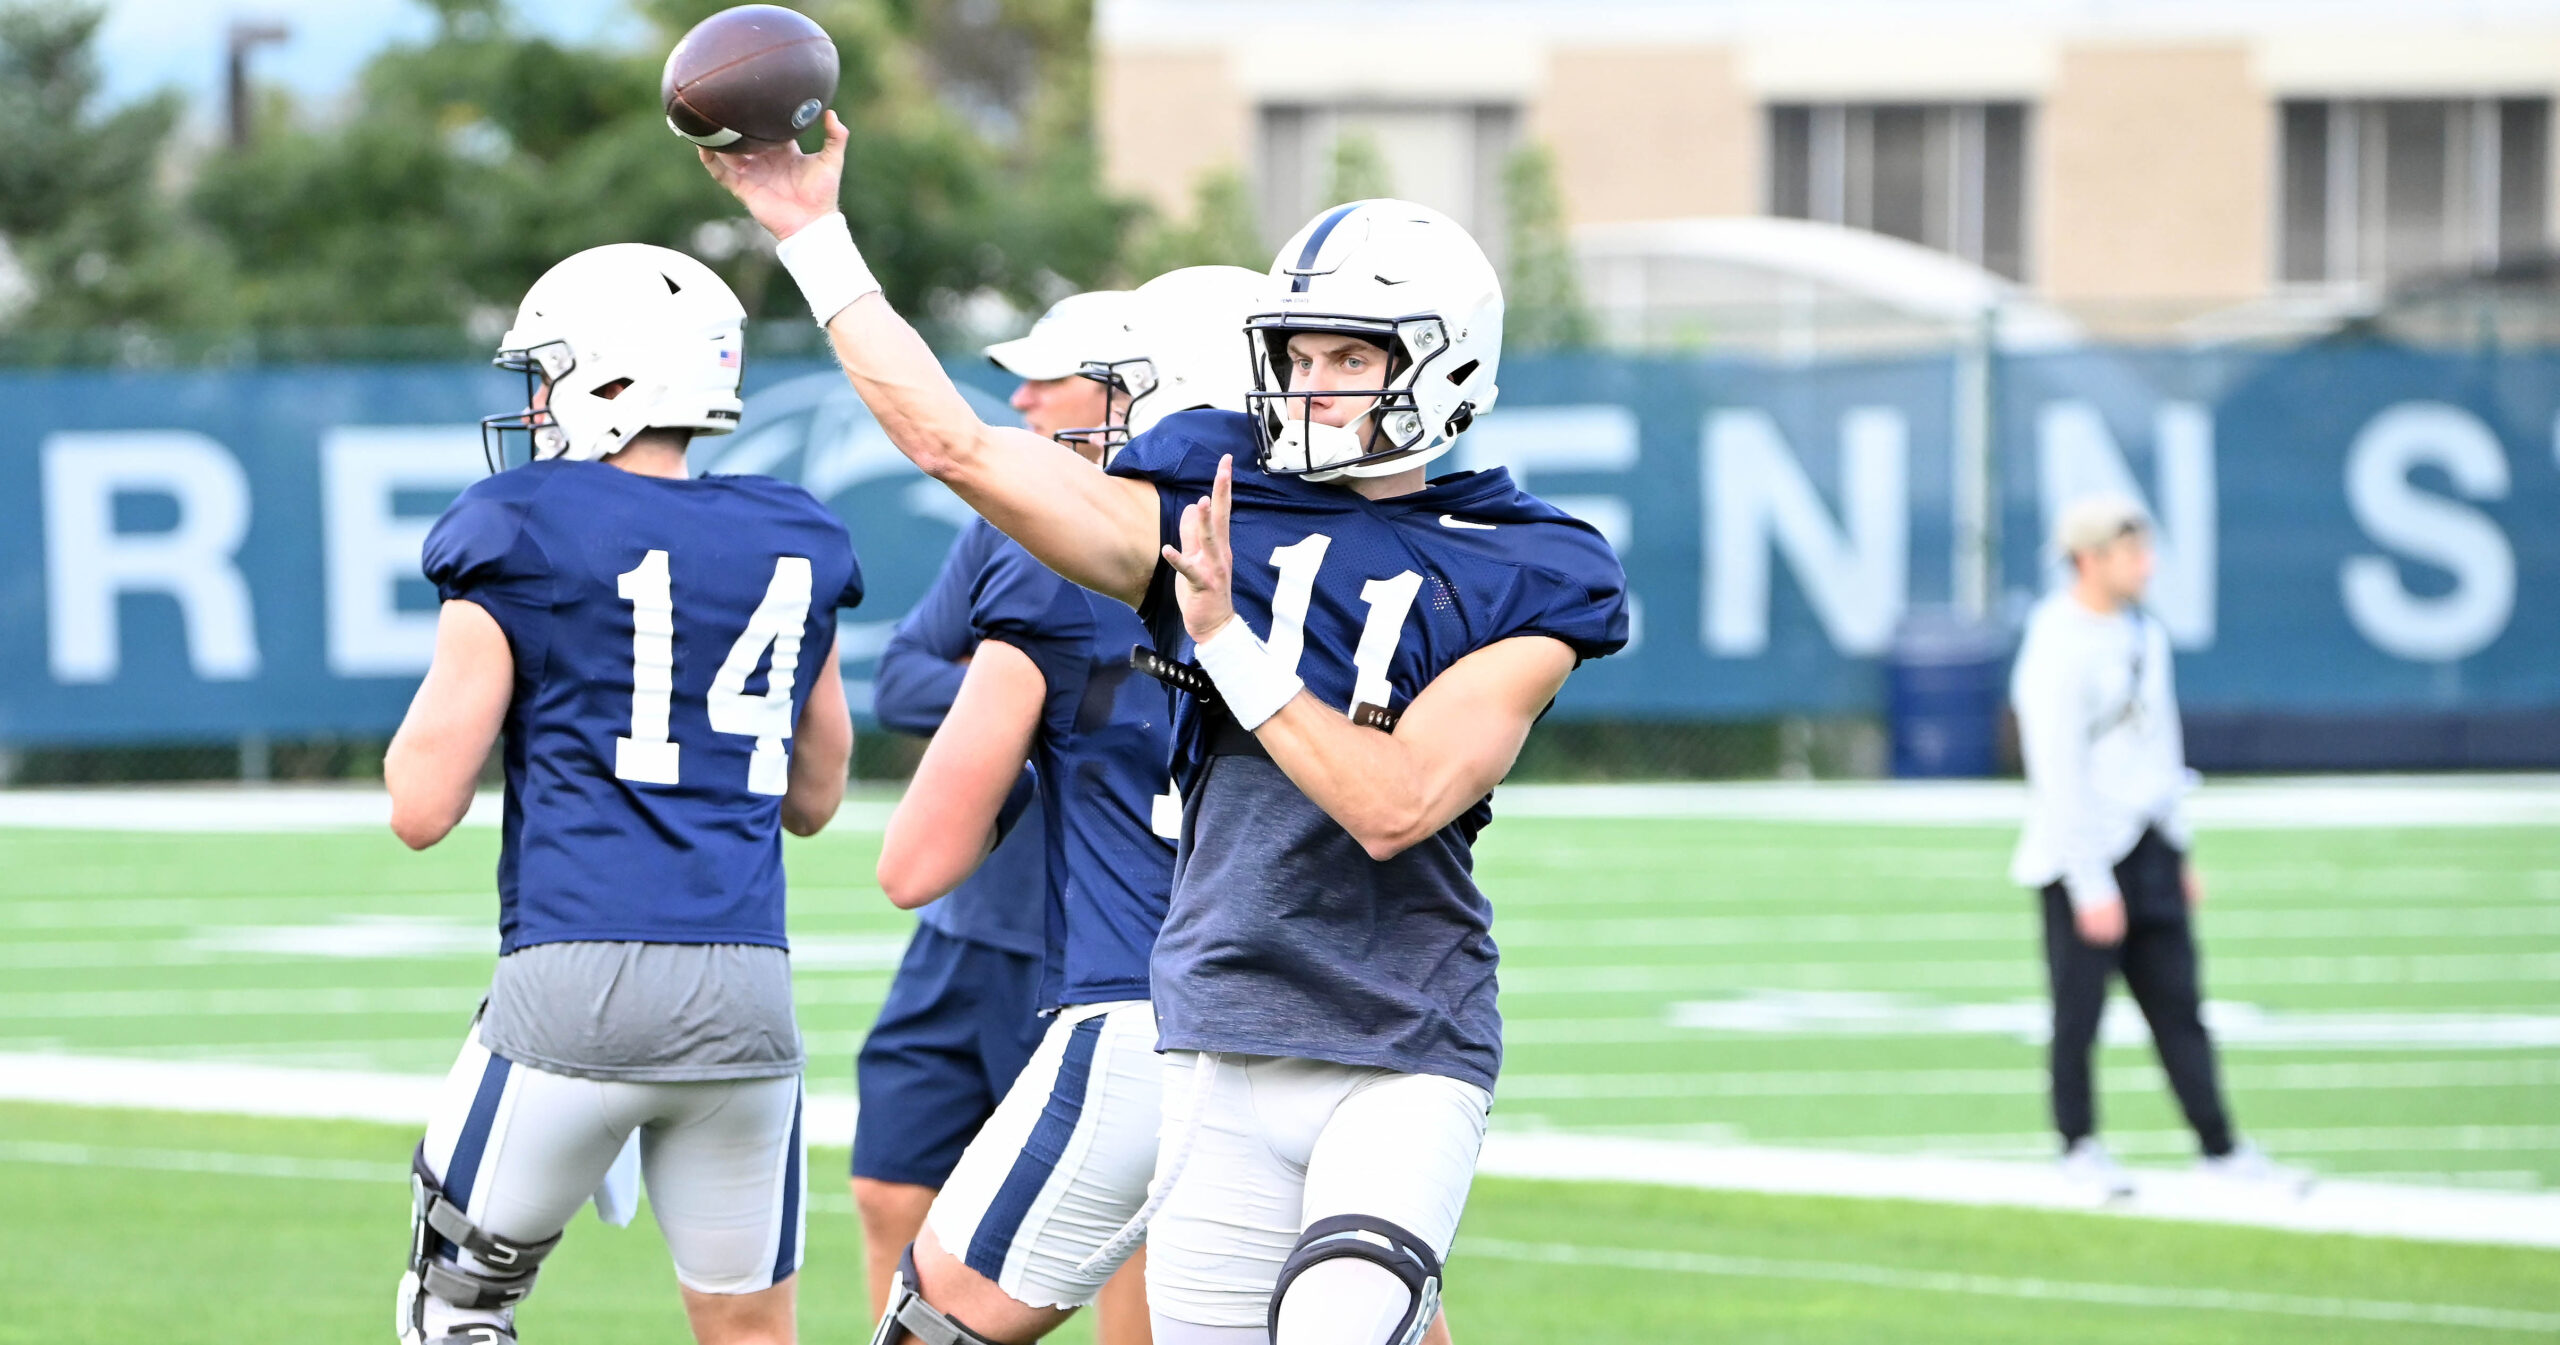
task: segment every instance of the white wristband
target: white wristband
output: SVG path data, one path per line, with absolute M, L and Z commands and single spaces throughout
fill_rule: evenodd
M 1209 675 L 1233 718 L 1247 731 L 1255 730 L 1276 714 L 1303 688 L 1303 681 L 1266 648 L 1240 617 L 1233 617 L 1208 640 L 1194 647 L 1200 667 Z
M 857 300 L 882 289 L 852 240 L 845 216 L 836 211 L 806 225 L 777 245 L 777 257 L 798 285 L 821 328 Z

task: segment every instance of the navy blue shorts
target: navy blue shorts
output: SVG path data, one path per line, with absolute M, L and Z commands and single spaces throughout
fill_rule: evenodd
M 1036 1013 L 1041 960 L 950 936 L 928 926 L 917 927 L 876 1022 L 856 1058 L 859 1113 L 850 1161 L 853 1177 L 940 1188 L 1038 1047 L 1048 1023 Z

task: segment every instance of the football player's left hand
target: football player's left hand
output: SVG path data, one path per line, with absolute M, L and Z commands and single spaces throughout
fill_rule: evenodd
M 791 142 L 752 154 L 723 154 L 707 149 L 697 151 L 710 176 L 739 199 L 753 217 L 778 239 L 787 239 L 807 225 L 837 211 L 848 130 L 831 109 L 825 115 L 825 140 L 818 154 L 806 154 Z
M 1187 630 L 1195 642 L 1206 641 L 1234 617 L 1229 523 L 1232 500 L 1232 457 L 1223 457 L 1210 495 L 1184 509 L 1178 529 L 1182 547 L 1163 546 L 1163 558 L 1177 572 L 1176 593 Z

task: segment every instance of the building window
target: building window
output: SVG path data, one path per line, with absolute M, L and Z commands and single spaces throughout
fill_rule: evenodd
M 1504 165 L 1518 141 L 1519 112 L 1515 106 L 1474 104 L 1362 104 L 1274 104 L 1261 108 L 1257 188 L 1264 232 L 1273 246 L 1287 239 L 1318 211 L 1335 203 L 1336 169 L 1344 140 L 1360 137 L 1359 155 L 1382 170 L 1383 181 L 1366 184 L 1443 211 L 1469 230 L 1500 264 L 1503 223 L 1502 182 Z
M 1769 115 L 1768 208 L 1773 215 L 1835 223 L 1885 233 L 1965 258 L 2011 278 L 2023 279 L 2027 269 L 2024 245 L 2026 108 L 2020 103 L 1772 105 Z
M 2544 248 L 2549 216 L 2549 99 L 2478 100 L 2295 100 L 2282 104 L 2280 276 L 2289 283 L 2383 282 L 2417 274 L 2482 269 Z

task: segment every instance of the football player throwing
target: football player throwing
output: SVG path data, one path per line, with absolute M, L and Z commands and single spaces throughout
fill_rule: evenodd
M 900 449 L 1059 574 L 1141 610 L 1163 651 L 1195 656 L 1206 678 L 1176 711 L 1175 776 L 1185 802 L 1170 905 L 1150 966 L 1161 1047 L 1170 1054 L 1148 1268 L 1150 1307 L 1163 1345 L 1336 1345 L 1416 1341 L 1428 1327 L 1483 1135 L 1502 1054 L 1489 905 L 1470 877 L 1471 845 L 1530 728 L 1580 661 L 1622 648 L 1629 631 L 1621 568 L 1597 531 L 1520 491 L 1500 469 L 1427 480 L 1426 469 L 1495 398 L 1503 302 L 1493 270 L 1466 231 L 1428 208 L 1391 200 L 1339 205 L 1308 223 L 1274 261 L 1271 294 L 1244 332 L 1256 373 L 1249 414 L 1193 412 L 1171 417 L 1097 473 L 1022 434 L 979 422 L 878 290 L 835 207 L 845 130 L 830 118 L 826 149 L 704 159 L 770 231 L 855 386 Z

